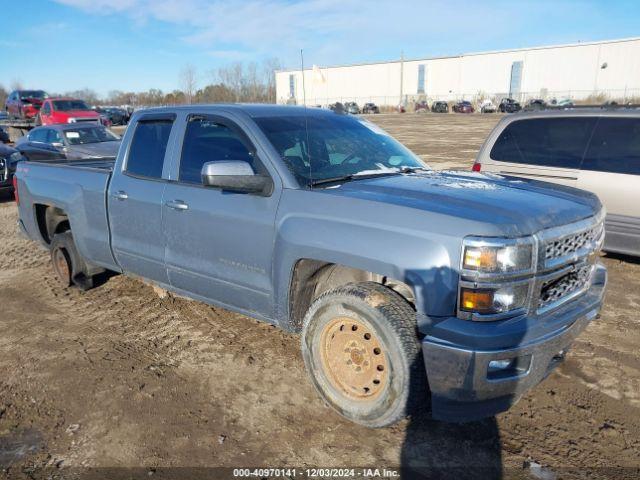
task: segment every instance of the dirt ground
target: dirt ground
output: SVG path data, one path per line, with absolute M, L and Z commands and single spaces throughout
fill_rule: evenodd
M 234 313 L 183 299 L 159 297 L 150 286 L 123 276 L 104 277 L 102 285 L 88 292 L 62 288 L 55 282 L 46 252 L 16 234 L 16 207 L 9 199 L 0 202 L 0 475 L 37 477 L 46 465 L 48 474 L 97 472 L 110 479 L 117 471 L 138 478 L 162 474 L 162 467 L 435 467 L 442 476 L 510 478 L 640 477 L 640 331 L 637 314 L 640 303 L 640 261 L 629 258 L 605 256 L 611 277 L 603 316 L 589 326 L 559 368 L 508 412 L 481 422 L 461 425 L 440 423 L 426 418 L 409 419 L 392 428 L 371 430 L 348 423 L 321 403 L 306 376 L 299 351 L 299 337 Z M 498 116 L 423 115 L 375 115 L 374 120 L 435 166 L 469 168 L 476 152 Z M 196 471 L 172 470 L 175 478 L 193 478 Z M 232 475 L 228 472 L 197 470 L 211 477 Z

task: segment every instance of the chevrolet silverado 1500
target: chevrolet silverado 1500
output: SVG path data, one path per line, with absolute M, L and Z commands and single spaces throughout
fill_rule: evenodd
M 430 409 L 436 419 L 465 421 L 492 415 L 509 408 L 522 394 L 542 380 L 563 357 L 575 337 L 599 314 L 607 275 L 597 256 L 603 240 L 603 208 L 595 195 L 567 187 L 549 189 L 543 184 L 472 172 L 436 172 L 382 130 L 363 119 L 319 109 L 281 106 L 217 105 L 152 109 L 134 113 L 115 161 L 20 162 L 16 176 L 19 224 L 24 233 L 50 250 L 54 269 L 63 285 L 90 289 L 94 275 L 105 269 L 142 278 L 178 294 L 239 312 L 301 334 L 302 354 L 312 382 L 326 403 L 350 420 L 372 427 L 386 426 L 419 409 Z

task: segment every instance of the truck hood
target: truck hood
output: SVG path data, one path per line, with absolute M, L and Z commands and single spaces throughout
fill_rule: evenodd
M 68 151 L 78 156 L 83 157 L 89 156 L 96 157 L 113 157 L 117 156 L 121 141 L 109 141 L 107 142 L 103 142 L 69 146 Z
M 499 227 L 502 234 L 510 236 L 530 235 L 544 229 L 577 221 L 593 215 L 601 209 L 601 204 L 595 195 L 577 189 L 534 181 L 528 181 L 486 173 L 433 171 L 419 174 L 401 174 L 385 177 L 356 180 L 338 186 L 324 189 L 326 193 L 396 205 L 485 223 Z

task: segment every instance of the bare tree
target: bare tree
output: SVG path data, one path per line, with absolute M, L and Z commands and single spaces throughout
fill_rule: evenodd
M 262 67 L 263 71 L 263 82 L 266 87 L 266 97 L 265 101 L 268 103 L 276 103 L 276 94 L 275 73 L 277 70 L 281 70 L 283 66 L 280 60 L 274 57 L 265 60 Z
M 0 84 L 0 108 L 4 108 L 5 103 L 7 98 L 9 94 L 2 84 Z
M 186 102 L 186 103 L 191 104 L 195 96 L 197 85 L 196 74 L 196 70 L 194 66 L 189 64 L 184 67 L 181 72 L 180 76 L 181 84 Z
M 76 98 L 83 100 L 90 105 L 96 105 L 100 103 L 100 100 L 97 93 L 93 90 L 85 87 L 85 88 L 78 90 L 70 91 L 65 93 L 65 96 Z

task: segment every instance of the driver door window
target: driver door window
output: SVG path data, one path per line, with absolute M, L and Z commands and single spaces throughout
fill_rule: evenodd
M 234 160 L 248 162 L 256 172 L 255 157 L 252 148 L 248 147 L 244 138 L 233 129 L 221 123 L 203 118 L 197 117 L 190 120 L 186 130 L 179 174 L 179 181 L 187 183 L 202 184 L 201 171 L 204 164 L 209 162 Z
M 40 130 L 35 130 L 30 133 L 29 136 L 29 140 L 33 142 L 44 143 L 46 143 L 48 132 L 49 129 L 38 129 Z

